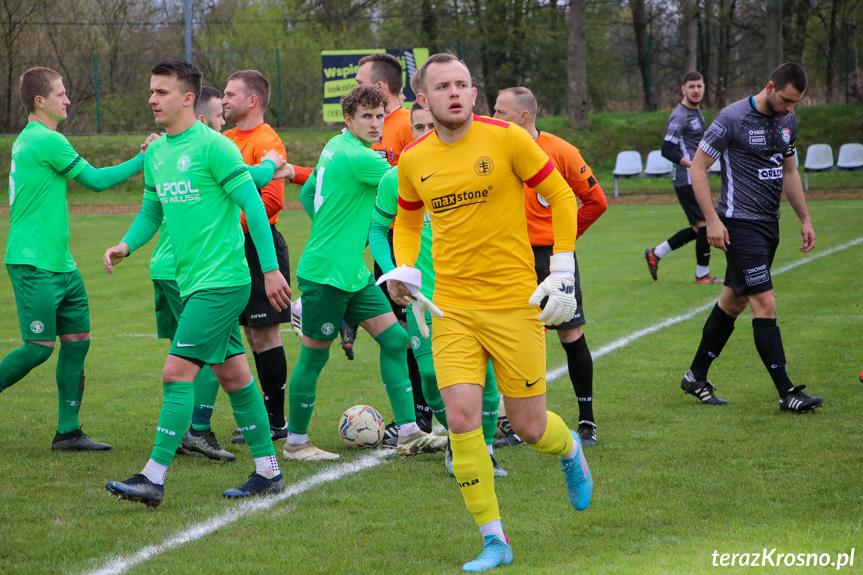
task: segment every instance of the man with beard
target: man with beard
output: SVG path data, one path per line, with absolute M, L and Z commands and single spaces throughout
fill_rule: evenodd
M 731 104 L 717 115 L 700 144 L 690 171 L 695 195 L 706 218 L 706 231 L 710 245 L 726 252 L 727 270 L 720 298 L 704 325 L 702 338 L 690 368 L 683 377 L 681 388 L 706 404 L 721 405 L 728 402 L 715 396 L 715 385 L 706 378 L 712 360 L 719 356 L 734 328 L 735 319 L 750 305 L 755 346 L 780 396 L 780 411 L 808 412 L 822 405 L 824 399 L 803 394 L 803 385 L 794 386 L 787 374 L 784 348 L 776 320 L 776 303 L 770 270 L 779 241 L 779 205 L 783 192 L 801 222 L 802 252 L 810 252 L 814 247 L 816 236 L 811 222 L 794 156 L 797 131 L 795 105 L 802 100 L 808 78 L 802 67 L 794 63 L 785 63 L 773 71 L 765 88 L 758 94 Z M 721 159 L 722 180 L 720 197 L 715 209 L 712 203 L 706 170 L 717 159 Z
M 681 206 L 691 226 L 682 229 L 659 245 L 645 250 L 644 254 L 651 277 L 657 281 L 658 261 L 667 254 L 695 240 L 696 264 L 695 284 L 721 283 L 722 279 L 711 276 L 709 272 L 710 246 L 707 240 L 705 218 L 695 198 L 689 173 L 689 169 L 698 146 L 705 132 L 706 124 L 699 107 L 704 94 L 703 75 L 694 71 L 684 75 L 682 89 L 683 99 L 675 108 L 669 117 L 667 131 L 662 148 L 662 155 L 675 164 L 674 171 L 674 188 Z

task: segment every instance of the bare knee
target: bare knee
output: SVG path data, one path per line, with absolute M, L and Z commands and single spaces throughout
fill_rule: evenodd
M 193 382 L 201 368 L 198 364 L 188 359 L 173 355 L 169 355 L 164 366 L 162 374 L 162 384 L 168 384 L 180 381 Z
M 727 286 L 723 286 L 723 289 L 718 304 L 721 310 L 731 317 L 736 318 L 744 311 L 749 303 L 749 299 L 747 296 L 735 297 L 732 290 Z
M 528 444 L 534 445 L 539 442 L 545 433 L 547 424 L 547 416 L 545 395 L 528 398 L 515 398 L 504 396 L 508 418 L 515 433 Z
M 750 304 L 752 308 L 753 317 L 760 318 L 776 318 L 776 303 L 774 295 L 772 291 L 768 291 L 754 296 L 750 296 Z
M 536 422 L 523 422 L 515 423 L 510 417 L 510 423 L 512 426 L 514 432 L 525 442 L 531 445 L 537 444 L 541 439 L 545 431 L 545 426 L 543 425 L 541 430 Z
M 581 338 L 584 332 L 582 326 L 578 326 L 570 329 L 558 330 L 558 334 L 559 340 L 563 343 L 571 343 Z
M 247 336 L 251 334 L 250 343 L 256 353 L 260 353 L 278 347 L 282 345 L 280 334 L 280 328 L 279 324 L 248 328 Z
M 514 432 L 524 441 L 532 446 L 538 443 L 544 434 L 547 423 L 547 417 L 534 417 L 516 412 L 514 413 L 508 410 L 507 415 Z
M 219 382 L 223 390 L 229 393 L 236 391 L 244 387 L 250 383 L 252 379 L 251 374 L 245 354 L 237 354 L 226 359 L 224 363 L 211 365 L 211 367 Z

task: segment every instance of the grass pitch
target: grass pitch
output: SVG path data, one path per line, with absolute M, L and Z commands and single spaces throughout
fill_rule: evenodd
M 826 201 L 809 203 L 818 239 L 814 253 L 800 254 L 799 222 L 785 203 L 774 270 L 807 261 L 775 277 L 779 319 L 792 379 L 826 401 L 817 414 L 798 416 L 778 412 L 777 394 L 753 346 L 750 317 L 746 312 L 710 376 L 729 405 L 708 408 L 678 388 L 696 348 L 707 311 L 634 339 L 630 335 L 706 306 L 718 296 L 719 286 L 693 285 L 694 248 L 691 244 L 663 258 L 657 283 L 649 278 L 641 252 L 682 228 L 686 221 L 678 206 L 613 206 L 578 243 L 588 343 L 595 355 L 594 399 L 600 445 L 586 451 L 597 487 L 589 510 L 576 512 L 569 507 L 557 461 L 523 446 L 498 450 L 496 457 L 511 475 L 496 483 L 504 524 L 515 551 L 515 563 L 500 573 L 714 573 L 713 553 L 829 553 L 849 553 L 863 541 L 860 432 L 863 408 L 857 375 L 863 364 L 863 293 L 857 279 L 863 242 L 817 257 L 863 237 L 863 202 Z M 133 216 L 72 216 L 71 247 L 90 295 L 93 332 L 81 418 L 85 432 L 114 446 L 110 453 L 51 453 L 56 420 L 55 356 L 0 396 L 0 573 L 90 573 L 109 565 L 114 573 L 327 573 L 367 571 L 382 573 L 455 573 L 479 551 L 480 538 L 453 480 L 446 475 L 442 454 L 400 460 L 393 456 L 358 472 L 342 466 L 370 455 L 341 446 L 335 426 L 343 409 L 362 402 L 375 406 L 389 422 L 392 414 L 377 371 L 377 347 L 365 331 L 357 339 L 355 362 L 348 362 L 336 345 L 320 380 L 311 436 L 320 447 L 343 454 L 336 465 L 281 463 L 286 482 L 294 494 L 264 509 L 222 499 L 221 491 L 242 483 L 253 468 L 246 446 L 230 446 L 239 460 L 227 464 L 177 457 L 167 478 L 165 503 L 154 511 L 109 497 L 103 484 L 138 473 L 149 455 L 161 400 L 160 372 L 169 344 L 156 338 L 148 260 L 154 242 L 128 259 L 110 277 L 101 270 L 101 254 L 122 236 Z M 6 273 L 0 275 L 0 356 L 20 345 L 13 295 Z M 567 375 L 549 383 L 548 402 L 571 426 L 577 423 L 577 406 Z M 283 212 L 279 227 L 287 239 L 295 268 L 310 226 L 303 212 Z M 212 423 L 225 444 L 234 426 L 227 398 L 220 393 Z M 548 336 L 548 369 L 563 365 L 565 357 L 554 334 Z M 290 367 L 297 360 L 299 340 L 287 332 L 283 339 Z M 712 272 L 722 276 L 725 257 L 713 250 Z M 809 573 L 836 571 L 830 565 L 797 569 Z M 8 218 L 2 218 L 0 237 L 8 232 Z M 854 567 L 860 569 L 863 551 L 857 550 Z M 785 572 L 788 567 L 768 567 L 765 572 Z M 118 556 L 130 563 L 109 563 Z

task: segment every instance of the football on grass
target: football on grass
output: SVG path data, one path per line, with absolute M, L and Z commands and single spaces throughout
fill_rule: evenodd
M 356 405 L 346 410 L 340 418 L 339 427 L 339 436 L 347 445 L 359 449 L 376 447 L 382 440 L 384 429 L 383 419 L 377 410 L 367 405 Z

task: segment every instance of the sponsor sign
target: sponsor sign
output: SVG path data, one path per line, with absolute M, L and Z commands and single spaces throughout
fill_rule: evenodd
M 350 92 L 356 84 L 355 77 L 359 69 L 359 61 L 362 57 L 374 53 L 387 53 L 396 57 L 403 66 L 403 91 L 406 98 L 404 105 L 408 110 L 416 100 L 416 96 L 411 89 L 409 83 L 410 78 L 422 65 L 429 58 L 429 51 L 426 47 L 412 49 L 379 49 L 338 51 L 334 50 L 321 51 L 323 94 L 323 121 L 328 122 L 343 122 L 343 116 L 338 99 Z

